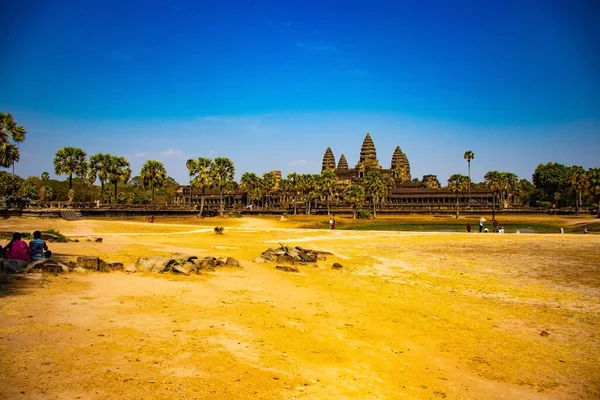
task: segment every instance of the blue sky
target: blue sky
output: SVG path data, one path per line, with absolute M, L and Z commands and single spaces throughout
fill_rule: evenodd
M 466 173 L 465 150 L 475 151 L 471 174 L 476 182 L 490 169 L 514 172 L 528 180 L 537 164 L 552 161 L 589 167 L 600 165 L 600 6 L 599 1 L 368 1 L 305 1 L 301 2 L 263 1 L 176 2 L 162 1 L 24 1 L 4 2 L 0 22 L 0 110 L 11 112 L 29 131 L 16 172 L 22 175 L 38 175 L 43 171 L 52 171 L 52 159 L 57 149 L 67 145 L 81 147 L 89 154 L 103 152 L 127 156 L 136 174 L 146 159 L 162 160 L 170 174 L 182 183 L 187 181 L 186 158 L 227 156 L 235 163 L 238 177 L 245 171 L 262 173 L 275 169 L 287 172 L 318 173 L 325 148 L 331 146 L 337 159 L 344 152 L 351 166 L 356 163 L 365 133 L 371 132 L 381 164 L 388 168 L 395 145 L 400 145 L 409 158 L 413 176 L 435 173 L 444 182 L 453 173 Z

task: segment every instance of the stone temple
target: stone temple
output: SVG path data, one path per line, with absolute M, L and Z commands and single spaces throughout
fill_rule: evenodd
M 326 170 L 332 170 L 335 174 L 337 179 L 340 184 L 360 184 L 369 170 L 378 170 L 383 176 L 389 187 L 394 188 L 410 183 L 411 179 L 410 165 L 406 154 L 402 152 L 400 146 L 397 146 L 392 155 L 389 169 L 385 169 L 380 165 L 374 143 L 369 133 L 367 133 L 362 145 L 358 162 L 354 168 L 350 169 L 347 161 L 345 155 L 341 155 L 336 168 L 336 162 L 333 152 L 330 147 L 327 148 L 324 155 L 322 165 L 322 172 Z

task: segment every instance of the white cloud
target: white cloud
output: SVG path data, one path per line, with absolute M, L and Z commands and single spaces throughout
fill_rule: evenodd
M 291 160 L 293 161 L 289 161 L 288 165 L 291 166 L 304 166 L 308 164 L 308 161 L 306 160 Z
M 160 154 L 163 156 L 169 157 L 170 156 L 181 155 L 183 154 L 181 150 L 177 150 L 169 148 L 169 149 L 162 151 Z
M 141 158 L 149 155 L 147 154 L 149 153 L 141 152 L 136 152 L 138 153 L 134 153 L 133 156 L 135 158 Z

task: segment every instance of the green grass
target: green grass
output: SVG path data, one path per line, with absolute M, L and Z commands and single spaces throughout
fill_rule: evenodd
M 58 239 L 55 241 L 58 242 L 64 243 L 68 242 L 68 238 L 58 231 L 58 230 L 52 228 L 47 230 L 41 231 L 42 233 L 46 233 L 51 234 L 57 236 Z

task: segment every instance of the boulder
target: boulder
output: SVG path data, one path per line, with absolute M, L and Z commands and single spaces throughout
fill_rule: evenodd
M 261 254 L 261 256 L 262 258 L 267 261 L 274 261 L 276 258 L 277 257 L 273 249 L 269 249 L 265 251 Z
M 45 241 L 52 242 L 56 242 L 60 240 L 60 238 L 56 235 L 48 233 L 43 232 L 42 234 L 41 232 L 41 238 Z
M 56 274 L 61 273 L 65 273 L 69 272 L 69 268 L 64 264 L 58 261 L 50 259 L 41 259 L 30 262 L 24 270 L 25 274 L 26 273 L 34 271 L 39 272 L 44 272 Z
M 260 256 L 258 258 L 257 256 L 254 260 L 255 263 L 266 263 L 267 261 L 267 260 Z
M 282 248 L 278 248 L 276 249 L 268 249 L 272 252 L 277 256 L 285 254 L 287 252 Z
M 281 254 L 277 259 L 277 263 L 280 264 L 287 265 L 291 265 L 295 264 L 295 262 L 294 258 L 286 254 Z
M 332 265 L 332 269 L 343 269 L 343 265 L 340 265 L 342 264 L 335 262 L 337 263 L 335 263 Z
M 200 266 L 199 266 L 201 270 L 204 269 L 210 271 L 214 271 L 216 266 L 216 259 L 212 257 L 206 257 L 200 261 Z
M 88 270 L 98 271 L 100 268 L 100 261 L 99 257 L 89 256 L 78 256 L 77 259 L 77 263 L 76 261 L 77 266 L 84 268 Z
M 239 261 L 232 257 L 228 257 L 226 260 L 226 265 L 228 266 L 239 267 L 240 265 Z
M 294 259 L 298 259 L 299 255 L 300 257 L 300 252 L 296 249 L 292 249 L 286 253 Z
M 86 240 L 88 242 L 95 242 L 102 243 L 103 239 L 100 237 L 91 237 Z
M 125 268 L 125 272 L 128 273 L 133 273 L 137 272 L 137 268 L 132 263 Z
M 111 262 L 113 263 L 108 263 L 108 265 L 107 266 L 109 271 L 123 271 L 124 269 L 124 264 L 120 262 Z
M 165 272 L 168 268 L 171 261 L 171 257 L 153 256 L 145 257 L 139 258 L 135 265 L 136 271 L 143 272 Z
M 89 272 L 85 269 L 81 267 L 76 267 L 72 269 L 73 272 L 80 273 L 85 273 Z
M 3 273 L 4 272 L 13 273 L 23 273 L 28 264 L 26 261 L 20 260 L 8 259 L 4 259 L 6 260 L 2 260 L 2 264 L 1 264 Z
M 190 271 L 189 266 L 187 263 L 182 265 L 177 264 L 173 265 L 172 271 L 175 272 L 188 276 L 190 275 Z
M 299 273 L 299 269 L 298 268 L 294 266 L 278 265 L 277 264 L 276 269 L 281 270 L 287 272 Z
M 317 255 L 317 260 L 326 260 L 326 254 L 322 253 L 323 252 L 318 252 Z

